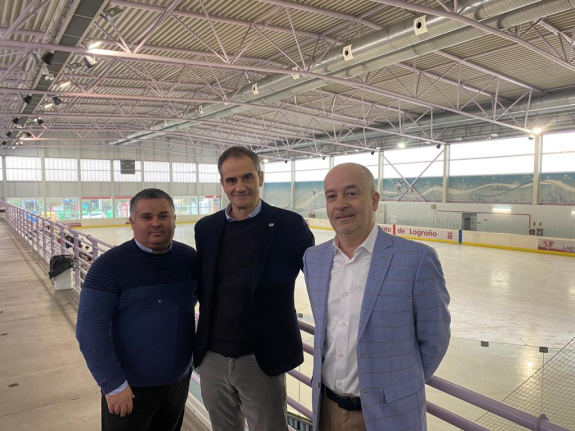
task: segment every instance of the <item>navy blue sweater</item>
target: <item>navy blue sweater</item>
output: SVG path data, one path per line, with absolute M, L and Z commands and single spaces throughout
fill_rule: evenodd
M 175 383 L 185 377 L 191 362 L 194 332 L 194 308 L 196 297 L 196 282 L 194 275 L 196 252 L 192 247 L 173 241 L 172 249 L 165 254 L 153 254 L 142 251 L 132 239 L 106 252 L 95 261 L 88 273 L 81 293 L 76 331 L 81 351 L 94 378 L 105 394 L 117 389 L 126 379 L 129 385 L 137 387 L 165 385 Z

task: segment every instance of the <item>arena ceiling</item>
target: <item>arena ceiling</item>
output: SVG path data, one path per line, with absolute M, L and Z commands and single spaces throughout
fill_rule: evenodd
M 175 153 L 197 154 L 238 144 L 246 145 L 269 158 L 281 160 L 393 148 L 399 145 L 420 146 L 531 134 L 539 129 L 549 132 L 573 129 L 575 118 L 575 0 L 485 0 L 481 1 L 397 0 L 0 0 L 0 130 L 3 148 L 17 152 L 22 147 L 140 146 Z

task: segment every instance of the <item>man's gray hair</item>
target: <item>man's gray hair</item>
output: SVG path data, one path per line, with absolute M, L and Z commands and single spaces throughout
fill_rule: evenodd
M 239 146 L 233 146 L 224 151 L 220 156 L 218 160 L 218 170 L 220 174 L 220 178 L 222 178 L 222 166 L 225 160 L 226 160 L 230 157 L 240 158 L 246 156 L 252 160 L 258 175 L 261 171 L 261 166 L 259 156 L 249 149 L 245 147 Z
M 172 215 L 175 215 L 175 208 L 173 200 L 170 195 L 162 190 L 154 188 L 149 188 L 141 191 L 131 198 L 130 203 L 130 216 L 133 220 L 134 216 L 134 212 L 136 205 L 139 200 L 146 199 L 166 199 L 168 202 L 172 212 Z

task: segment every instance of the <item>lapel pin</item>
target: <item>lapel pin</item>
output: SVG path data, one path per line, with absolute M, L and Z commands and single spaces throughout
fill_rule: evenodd
M 274 223 L 271 223 L 267 226 L 272 227 L 274 226 Z

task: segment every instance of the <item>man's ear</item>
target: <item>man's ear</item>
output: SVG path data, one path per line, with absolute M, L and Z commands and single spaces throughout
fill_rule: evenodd
M 372 199 L 373 211 L 377 211 L 380 199 L 380 195 L 378 192 L 374 192 L 373 195 Z
M 262 187 L 264 182 L 264 174 L 263 170 L 261 171 L 260 171 L 258 176 L 259 178 L 259 187 Z

